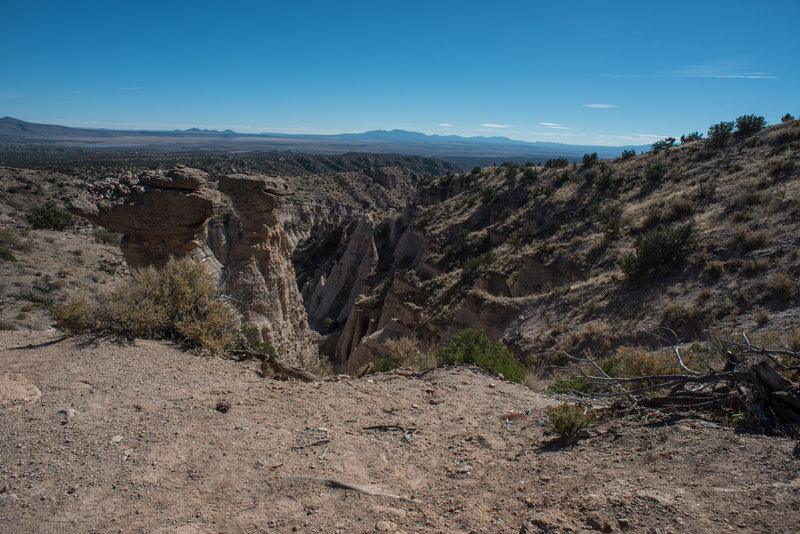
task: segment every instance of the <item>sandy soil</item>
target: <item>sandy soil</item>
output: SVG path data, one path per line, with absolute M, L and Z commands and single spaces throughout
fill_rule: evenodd
M 786 438 L 744 434 L 700 420 L 685 419 L 671 423 L 616 421 L 601 424 L 573 447 L 559 447 L 545 431 L 546 408 L 558 401 L 469 368 L 435 370 L 421 377 L 386 374 L 359 379 L 345 377 L 321 383 L 283 382 L 259 378 L 255 364 L 199 357 L 167 344 L 142 340 L 126 347 L 110 341 L 59 339 L 57 332 L 0 332 L 0 532 L 584 532 L 797 532 L 800 525 L 800 464 L 794 442 Z

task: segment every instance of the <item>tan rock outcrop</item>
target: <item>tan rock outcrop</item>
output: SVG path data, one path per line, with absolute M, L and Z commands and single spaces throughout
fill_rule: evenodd
M 287 237 L 276 212 L 288 191 L 283 181 L 256 175 L 233 175 L 220 177 L 219 190 L 229 197 L 224 203 L 228 219 L 207 228 L 207 221 L 221 204 L 219 192 L 207 186 L 207 174 L 200 170 L 177 166 L 164 172 L 148 171 L 135 177 L 130 174 L 96 183 L 67 205 L 70 210 L 96 224 L 123 235 L 121 249 L 130 266 L 164 265 L 170 257 L 190 256 L 205 262 L 212 272 L 219 273 L 223 292 L 229 296 L 243 317 L 243 323 L 256 329 L 258 338 L 270 341 L 291 364 L 307 366 L 318 362 L 317 335 L 309 329 L 287 248 Z
M 275 211 L 289 192 L 281 180 L 256 175 L 237 174 L 220 177 L 219 190 L 230 198 L 241 223 L 240 233 L 234 237 L 222 273 L 222 286 L 242 314 L 245 323 L 256 328 L 261 338 L 269 341 L 281 351 L 281 356 L 290 362 L 305 366 L 315 363 L 318 357 L 316 343 L 318 336 L 309 330 L 306 314 L 297 287 L 288 251 L 286 234 Z
M 373 274 L 378 263 L 378 254 L 373 236 L 375 224 L 370 214 L 365 212 L 359 221 L 344 253 L 326 278 L 321 278 L 310 291 L 306 303 L 311 327 L 319 331 L 324 328 L 325 319 L 329 318 L 341 323 L 345 322 L 357 298 L 364 291 L 365 285 L 364 281 Z
M 206 187 L 207 174 L 200 170 L 177 166 L 163 173 L 159 171 L 147 171 L 135 177 L 128 173 L 118 179 L 107 179 L 93 184 L 84 192 L 67 204 L 68 210 L 110 231 L 123 234 L 121 249 L 126 260 L 133 267 L 165 264 L 171 256 L 191 256 L 206 263 L 212 271 L 219 271 L 220 265 L 214 258 L 210 250 L 198 237 L 218 202 L 218 192 Z

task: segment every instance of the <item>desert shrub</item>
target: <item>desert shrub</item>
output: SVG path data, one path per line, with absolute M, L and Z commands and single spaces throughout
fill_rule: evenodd
M 447 344 L 437 350 L 435 354 L 436 360 L 441 364 L 455 365 L 462 364 L 475 365 L 492 372 L 502 374 L 506 379 L 520 383 L 524 381 L 527 373 L 525 366 L 520 362 L 498 341 L 490 340 L 483 331 L 472 328 L 468 328 L 450 338 Z
M 781 118 L 781 122 L 783 123 L 787 123 L 791 122 L 795 120 L 795 117 L 793 116 L 789 113 L 787 113 Z
M 600 171 L 598 176 L 594 183 L 600 190 L 604 191 L 613 185 L 615 185 L 615 181 L 613 178 L 614 173 L 613 169 L 609 164 L 603 163 L 600 167 Z
M 762 248 L 769 240 L 769 233 L 764 230 L 753 230 L 746 228 L 741 228 L 734 233 L 730 240 L 730 244 L 737 248 L 741 248 L 741 252 L 748 252 Z
M 374 361 L 370 370 L 375 373 L 391 371 L 399 368 L 403 366 L 401 359 L 390 357 L 385 358 L 380 358 Z
M 703 135 L 697 131 L 691 133 L 682 135 L 680 139 L 682 145 L 683 144 L 690 142 L 701 140 L 703 139 Z
M 610 204 L 597 210 L 596 215 L 596 219 L 606 235 L 610 238 L 616 237 L 620 234 L 622 225 L 624 211 L 621 205 L 617 204 Z
M 538 176 L 538 170 L 535 168 L 527 165 L 523 173 L 523 180 L 527 182 L 531 182 L 535 180 Z
M 797 291 L 797 283 L 792 275 L 786 272 L 777 272 L 772 274 L 767 278 L 766 288 L 771 296 L 785 300 L 789 300 L 793 299 Z
M 72 296 L 54 311 L 58 321 L 66 331 L 96 330 L 107 332 L 133 339 L 139 337 L 171 339 L 218 353 L 230 348 L 238 340 L 237 331 L 239 324 L 238 314 L 218 293 L 215 277 L 200 263 L 187 258 L 177 259 L 172 258 L 162 268 L 148 267 L 134 270 L 128 279 L 123 281 L 109 293 L 101 295 L 93 302 L 78 295 Z
M 566 402 L 560 406 L 548 408 L 547 412 L 550 431 L 567 440 L 572 440 L 576 438 L 580 431 L 588 427 L 594 420 L 596 416 L 596 412 L 587 406 L 579 404 L 570 404 Z
M 676 140 L 674 137 L 667 137 L 667 138 L 657 141 L 651 145 L 652 151 L 656 153 L 671 147 L 675 144 Z
M 588 153 L 583 155 L 583 157 L 582 162 L 584 166 L 591 166 L 595 164 L 598 160 L 598 155 L 595 151 L 594 153 L 588 154 Z
M 681 370 L 676 359 L 671 351 L 659 351 L 651 352 L 639 347 L 622 346 L 612 355 L 602 360 L 599 364 L 606 374 L 615 377 L 637 377 L 679 373 Z M 691 366 L 695 363 L 689 356 L 684 356 L 684 362 Z M 670 313 L 680 313 L 684 307 L 676 307 Z
M 570 162 L 564 157 L 560 157 L 558 158 L 548 159 L 545 163 L 545 168 L 559 168 L 566 167 Z
M 488 251 L 479 255 L 468 258 L 464 263 L 462 268 L 461 279 L 463 283 L 472 283 L 484 269 L 496 261 L 496 254 L 492 251 Z
M 704 272 L 705 276 L 711 279 L 715 279 L 720 277 L 725 270 L 725 266 L 724 262 L 717 260 L 709 260 L 705 265 Z
M 409 336 L 405 336 L 398 338 L 389 340 L 384 344 L 389 351 L 388 360 L 399 363 L 398 367 L 406 367 L 414 369 L 422 369 L 431 368 L 436 365 L 435 357 L 431 354 L 426 354 L 420 351 L 417 340 Z
M 653 165 L 648 166 L 645 172 L 645 177 L 648 183 L 655 184 L 662 182 L 666 176 L 667 170 L 667 166 L 663 163 L 658 163 Z
M 624 273 L 630 278 L 646 278 L 674 267 L 685 259 L 695 242 L 693 225 L 691 222 L 674 228 L 661 225 L 636 237 L 635 252 L 620 259 L 619 264 Z
M 496 200 L 497 194 L 494 188 L 488 187 L 481 190 L 481 201 L 483 205 L 489 205 L 493 204 Z
M 117 233 L 111 232 L 102 227 L 98 227 L 93 230 L 92 234 L 96 242 L 108 245 L 115 246 L 119 246 L 121 241 L 121 235 Z
M 73 216 L 68 212 L 59 208 L 54 201 L 48 201 L 40 205 L 32 207 L 26 214 L 26 218 L 33 228 L 38 229 L 43 229 L 62 230 L 72 225 L 74 220 Z
M 722 144 L 733 131 L 734 122 L 723 121 L 709 127 L 708 134 L 708 139 L 711 144 L 718 145 Z
M 742 261 L 738 271 L 745 276 L 751 276 L 769 268 L 770 264 L 770 258 L 766 257 L 762 257 L 758 258 L 753 258 Z
M 98 312 L 95 302 L 85 292 L 76 292 L 67 296 L 63 303 L 53 310 L 57 328 L 65 332 L 74 333 L 94 329 L 96 319 Z
M 743 115 L 735 119 L 737 133 L 743 135 L 756 132 L 765 127 L 767 123 L 764 117 L 753 115 Z
M 717 183 L 716 178 L 711 179 L 699 184 L 698 189 L 694 196 L 696 204 L 701 207 L 712 203 L 715 199 Z
M 620 156 L 623 161 L 627 160 L 635 156 L 637 152 L 633 149 L 627 149 L 622 151 L 621 156 Z
M 20 248 L 21 242 L 16 232 L 10 228 L 2 228 L 0 231 L 0 259 L 11 262 L 17 262 L 16 258 L 10 250 Z

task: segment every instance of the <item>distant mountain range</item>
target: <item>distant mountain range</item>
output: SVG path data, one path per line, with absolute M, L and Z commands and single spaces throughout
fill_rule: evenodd
M 247 152 L 282 152 L 316 154 L 341 154 L 351 152 L 378 153 L 391 153 L 439 158 L 466 167 L 510 160 L 539 162 L 555 157 L 565 157 L 571 160 L 578 160 L 586 153 L 597 152 L 600 158 L 617 157 L 624 149 L 649 150 L 649 145 L 620 147 L 520 141 L 502 137 L 465 137 L 454 135 L 431 135 L 405 130 L 377 130 L 360 133 L 328 135 L 265 133 L 252 134 L 194 128 L 168 131 L 91 129 L 32 123 L 5 116 L 0 121 L 0 144 L 4 150 L 24 149 L 34 146 L 41 148 L 54 147 L 80 149 L 141 149 L 170 151 L 203 150 Z

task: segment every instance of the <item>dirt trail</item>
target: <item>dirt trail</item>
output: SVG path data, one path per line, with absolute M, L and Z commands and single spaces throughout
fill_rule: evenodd
M 439 369 L 418 378 L 389 374 L 311 384 L 260 379 L 253 364 L 197 357 L 165 343 L 142 341 L 127 347 L 109 341 L 61 340 L 53 333 L 0 331 L 0 532 L 583 532 L 796 532 L 800 523 L 800 461 L 792 455 L 795 444 L 786 438 L 741 434 L 700 421 L 687 420 L 670 425 L 605 423 L 572 448 L 556 448 L 545 431 L 545 411 L 555 400 L 472 369 Z

